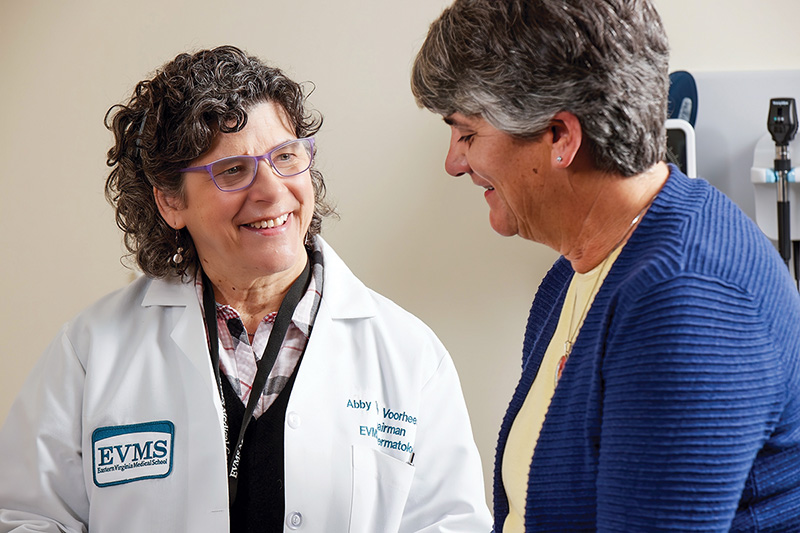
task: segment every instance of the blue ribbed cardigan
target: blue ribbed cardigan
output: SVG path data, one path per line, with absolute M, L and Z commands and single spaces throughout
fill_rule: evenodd
M 671 165 L 670 178 L 618 257 L 591 306 L 548 410 L 530 468 L 525 517 L 526 531 L 800 531 L 800 298 L 784 263 L 759 228 L 726 197 L 702 179 L 690 180 Z M 502 424 L 495 463 L 494 484 L 495 530 L 500 532 L 509 507 L 499 473 L 509 429 L 526 396 L 556 326 L 566 291 L 574 271 L 562 256 L 541 283 L 532 306 L 524 340 L 522 375 Z

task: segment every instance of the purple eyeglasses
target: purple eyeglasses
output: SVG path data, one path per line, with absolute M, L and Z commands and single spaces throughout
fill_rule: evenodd
M 244 155 L 227 157 L 202 166 L 182 169 L 178 172 L 204 171 L 208 172 L 218 189 L 224 192 L 233 192 L 247 188 L 254 182 L 258 167 L 259 161 L 265 160 L 277 174 L 283 177 L 292 177 L 309 169 L 313 161 L 314 153 L 314 137 L 308 137 L 288 141 L 279 145 L 263 155 L 257 156 Z

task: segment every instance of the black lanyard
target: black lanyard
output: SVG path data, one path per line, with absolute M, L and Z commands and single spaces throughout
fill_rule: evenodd
M 281 304 L 263 354 L 257 365 L 257 371 L 244 414 L 236 446 L 232 452 L 228 448 L 229 496 L 229 504 L 232 505 L 236 497 L 240 456 L 246 430 L 266 384 L 267 379 L 276 360 L 296 307 L 304 294 L 310 275 L 310 258 L 301 274 L 293 283 Z M 203 272 L 203 301 L 211 359 L 219 390 L 220 398 L 225 410 L 219 361 L 218 336 L 215 299 L 212 284 Z M 227 423 L 225 427 L 226 447 L 228 442 Z

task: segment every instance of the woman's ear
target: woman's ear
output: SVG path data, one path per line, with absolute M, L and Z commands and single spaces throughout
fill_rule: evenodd
M 179 197 L 168 195 L 154 186 L 153 191 L 156 204 L 163 219 L 172 227 L 177 230 L 182 228 L 186 225 L 183 219 L 183 203 Z
M 569 112 L 563 111 L 556 114 L 553 118 L 550 127 L 550 131 L 552 135 L 552 163 L 554 167 L 565 168 L 569 166 L 577 155 L 582 143 L 582 130 L 579 119 L 573 114 Z

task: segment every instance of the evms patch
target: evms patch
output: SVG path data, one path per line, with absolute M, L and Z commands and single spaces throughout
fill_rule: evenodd
M 128 483 L 145 479 L 162 478 L 167 477 L 172 471 L 173 459 L 174 425 L 169 421 L 156 421 L 146 423 L 98 428 L 92 434 L 93 475 L 95 484 L 99 487 L 103 487 Z

